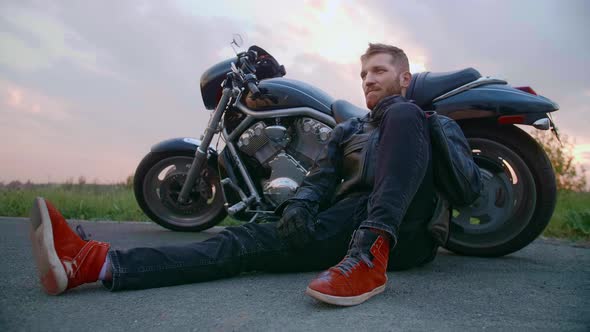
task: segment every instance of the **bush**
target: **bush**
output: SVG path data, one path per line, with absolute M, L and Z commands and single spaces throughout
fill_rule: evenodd
M 565 226 L 568 227 L 571 233 L 581 237 L 586 237 L 590 236 L 590 210 L 586 210 L 578 211 L 573 210 L 567 212 L 566 217 Z
M 133 183 L 134 177 L 133 173 L 126 178 L 125 185 L 126 188 L 131 189 L 133 188 Z
M 544 149 L 552 164 L 555 172 L 558 190 L 575 191 L 579 192 L 587 190 L 586 171 L 584 167 L 576 164 L 573 152 L 573 144 L 569 136 L 562 134 L 560 136 L 561 142 L 557 140 L 551 131 L 534 130 L 532 135 Z

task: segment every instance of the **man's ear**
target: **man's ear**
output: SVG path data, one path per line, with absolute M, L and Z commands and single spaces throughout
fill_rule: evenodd
M 407 71 L 402 73 L 399 76 L 399 82 L 401 87 L 404 88 L 408 88 L 410 84 L 412 76 L 410 72 Z

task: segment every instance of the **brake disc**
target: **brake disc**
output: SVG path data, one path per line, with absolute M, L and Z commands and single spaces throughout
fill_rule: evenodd
M 197 191 L 195 187 L 201 187 L 200 185 L 193 187 L 189 194 L 188 201 L 184 203 L 179 202 L 178 199 L 182 186 L 186 180 L 186 173 L 176 173 L 168 176 L 160 183 L 160 199 L 163 205 L 176 213 L 184 215 L 191 215 L 197 212 L 205 206 L 207 198 L 203 199 L 201 195 L 201 190 Z

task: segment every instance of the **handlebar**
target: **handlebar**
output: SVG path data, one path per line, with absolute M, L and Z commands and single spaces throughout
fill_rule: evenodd
M 248 88 L 252 94 L 251 98 L 254 99 L 258 99 L 256 98 L 260 97 L 261 93 L 256 84 L 257 83 L 252 82 L 248 82 L 247 84 Z
M 256 74 L 258 68 L 254 65 L 259 60 L 258 53 L 254 50 L 247 50 L 249 51 L 238 54 L 238 62 L 237 60 L 238 67 L 234 69 L 235 74 L 239 75 L 239 80 L 241 84 L 245 84 L 251 94 L 250 99 L 267 98 L 276 103 L 276 97 L 269 94 L 264 93 L 259 90 L 258 85 L 259 80 Z M 281 66 L 279 69 L 281 69 L 284 76 L 284 67 Z M 265 54 L 263 50 L 263 55 Z
M 239 56 L 240 70 L 243 76 L 243 80 L 247 85 L 248 90 L 252 93 L 251 98 L 256 99 L 260 97 L 261 93 L 257 85 L 258 80 L 255 74 L 256 70 L 252 62 L 256 61 L 257 53 L 253 51 L 250 51 L 243 53 Z

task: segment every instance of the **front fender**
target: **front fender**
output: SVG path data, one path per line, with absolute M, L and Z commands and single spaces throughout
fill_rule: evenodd
M 195 138 L 185 137 L 175 138 L 165 140 L 158 143 L 152 146 L 150 151 L 153 153 L 186 152 L 194 154 L 201 143 L 201 141 Z M 218 154 L 216 150 L 210 147 L 209 146 L 208 153 L 208 160 L 209 164 L 217 169 L 217 164 Z

